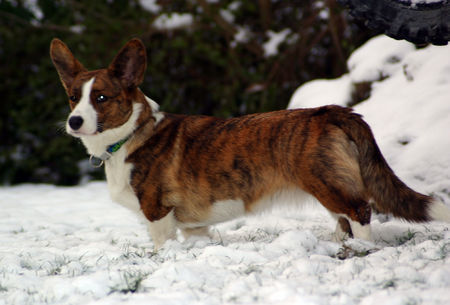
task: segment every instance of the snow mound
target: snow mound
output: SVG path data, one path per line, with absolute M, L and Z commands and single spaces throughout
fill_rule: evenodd
M 352 94 L 356 83 L 365 81 L 370 82 L 370 97 L 355 106 L 355 111 L 361 114 L 371 127 L 382 152 L 396 173 L 408 184 L 419 191 L 433 195 L 450 204 L 450 136 L 446 135 L 450 129 L 450 46 L 430 46 L 418 50 L 409 42 L 395 40 L 385 36 L 380 36 L 372 39 L 352 54 L 348 62 L 350 73 L 334 80 L 317 80 L 307 83 L 295 91 L 288 108 L 314 107 L 329 104 L 336 104 L 346 106 L 352 101 Z
M 353 52 L 348 61 L 348 68 L 350 72 L 351 80 L 354 82 L 359 82 L 376 81 L 389 76 L 397 70 L 398 66 L 406 55 L 414 51 L 415 49 L 414 45 L 404 40 L 398 41 L 385 36 L 378 36 L 370 40 L 364 45 L 354 52 Z
M 352 83 L 349 75 L 347 74 L 340 78 L 334 79 L 321 79 L 308 82 L 304 84 L 295 91 L 290 101 L 289 108 L 308 108 L 332 104 L 345 106 L 351 102 Z

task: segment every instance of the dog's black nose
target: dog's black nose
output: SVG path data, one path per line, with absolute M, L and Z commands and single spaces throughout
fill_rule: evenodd
M 77 130 L 82 126 L 83 122 L 83 118 L 80 116 L 73 116 L 69 118 L 69 125 L 73 130 Z

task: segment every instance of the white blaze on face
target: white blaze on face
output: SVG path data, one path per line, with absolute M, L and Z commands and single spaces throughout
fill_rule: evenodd
M 97 132 L 97 113 L 95 109 L 92 105 L 90 101 L 90 95 L 95 78 L 95 76 L 88 81 L 82 85 L 82 93 L 79 101 L 67 120 L 66 129 L 68 133 L 74 136 L 92 135 Z M 70 120 L 77 117 L 81 118 L 82 122 L 81 126 L 75 130 L 70 126 Z

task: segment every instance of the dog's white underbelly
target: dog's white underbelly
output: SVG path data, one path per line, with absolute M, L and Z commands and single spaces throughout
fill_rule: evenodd
M 108 187 L 112 200 L 140 215 L 143 215 L 140 206 L 139 201 L 130 184 L 130 177 L 133 166 L 129 163 L 125 163 L 125 159 L 127 152 L 125 148 L 123 147 L 112 156 L 105 164 L 105 169 Z
M 231 199 L 229 200 L 225 200 L 214 202 L 211 207 L 208 217 L 202 221 L 198 222 L 189 222 L 185 223 L 179 222 L 177 224 L 178 227 L 183 229 L 186 228 L 195 228 L 207 226 L 212 225 L 230 220 L 245 215 L 245 207 L 244 202 L 240 199 L 235 200 Z
M 312 196 L 298 188 L 286 188 L 278 191 L 271 195 L 262 198 L 251 205 L 250 209 L 246 209 L 245 205 L 242 199 L 233 199 L 217 201 L 213 203 L 210 210 L 207 218 L 200 222 L 186 223 L 178 222 L 178 227 L 183 228 L 195 228 L 212 225 L 237 218 L 249 214 L 256 214 L 270 209 L 275 206 L 287 206 L 291 205 L 295 206 L 299 206 L 311 200 Z

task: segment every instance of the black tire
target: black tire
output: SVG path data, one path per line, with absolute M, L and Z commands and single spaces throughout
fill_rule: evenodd
M 360 20 L 363 20 L 368 27 L 380 31 L 389 36 L 396 39 L 404 39 L 416 44 L 423 44 L 430 43 L 436 45 L 446 45 L 450 39 L 450 0 L 443 0 L 431 3 L 418 3 L 413 6 L 409 0 L 338 0 L 339 3 L 349 8 L 351 15 Z

